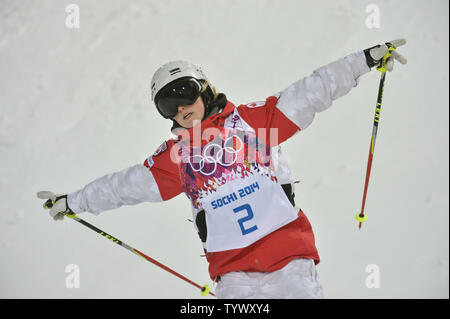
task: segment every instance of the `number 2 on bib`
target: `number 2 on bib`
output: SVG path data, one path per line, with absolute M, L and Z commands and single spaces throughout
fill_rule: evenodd
M 237 220 L 239 224 L 242 234 L 242 235 L 246 235 L 258 229 L 259 228 L 255 225 L 249 228 L 244 228 L 246 227 L 242 224 L 252 219 L 253 219 L 254 215 L 252 210 L 249 204 L 244 204 L 244 205 L 237 207 L 232 211 L 235 213 L 246 210 L 247 214 L 247 215 Z

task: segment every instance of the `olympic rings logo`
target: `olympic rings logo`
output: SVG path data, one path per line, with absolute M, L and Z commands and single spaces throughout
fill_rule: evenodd
M 215 143 L 211 143 L 204 147 L 202 153 L 199 155 L 195 155 L 189 156 L 189 163 L 191 167 L 194 172 L 199 172 L 203 175 L 208 176 L 214 174 L 216 170 L 218 165 L 225 167 L 231 166 L 237 162 L 239 158 L 239 152 L 243 149 L 244 145 L 243 141 L 236 134 L 227 138 L 223 144 L 223 146 Z M 234 141 L 238 140 L 239 146 L 236 150 L 233 146 Z M 231 146 L 228 145 L 231 140 Z

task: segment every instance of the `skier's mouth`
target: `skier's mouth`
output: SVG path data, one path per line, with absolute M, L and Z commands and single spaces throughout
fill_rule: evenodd
M 191 112 L 187 113 L 186 115 L 184 115 L 183 119 L 185 120 L 190 118 L 192 116 L 193 112 Z

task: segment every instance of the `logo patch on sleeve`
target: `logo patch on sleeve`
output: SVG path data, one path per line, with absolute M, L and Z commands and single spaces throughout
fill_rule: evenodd
M 154 162 L 151 155 L 150 158 L 149 156 L 147 160 L 148 166 L 150 169 L 154 164 Z
M 159 146 L 153 155 L 154 157 L 155 155 L 155 157 L 159 155 L 167 149 L 167 142 L 165 142 Z

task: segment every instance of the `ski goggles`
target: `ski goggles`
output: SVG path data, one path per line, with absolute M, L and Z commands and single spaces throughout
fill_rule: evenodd
M 194 104 L 197 99 L 206 88 L 206 83 L 203 83 L 198 80 L 191 78 L 182 78 L 177 81 L 173 83 L 171 83 L 160 91 L 155 98 L 155 103 L 158 110 L 164 118 L 174 118 L 178 112 L 178 105 L 190 105 Z

